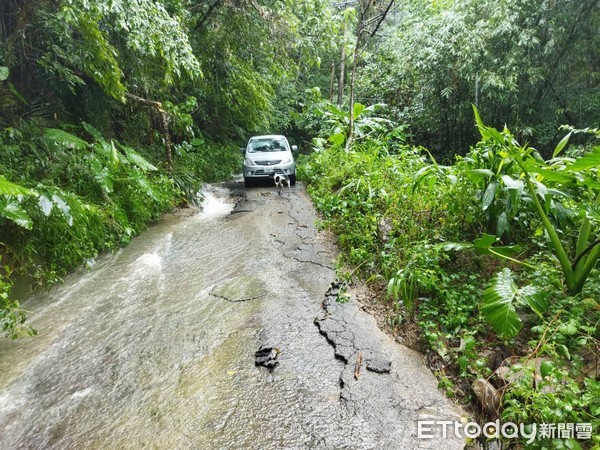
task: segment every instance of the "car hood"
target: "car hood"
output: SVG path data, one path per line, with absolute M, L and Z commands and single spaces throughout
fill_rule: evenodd
M 284 160 L 287 158 L 293 157 L 292 156 L 291 152 L 287 151 L 283 151 L 279 152 L 272 152 L 246 153 L 245 157 L 253 161 L 261 161 Z

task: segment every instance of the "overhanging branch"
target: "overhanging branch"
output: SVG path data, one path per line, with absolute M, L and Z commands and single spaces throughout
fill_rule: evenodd
M 168 113 L 163 108 L 162 103 L 157 101 L 146 99 L 130 93 L 125 92 L 125 97 L 141 103 L 155 109 L 158 113 L 161 119 L 160 124 L 165 143 L 166 162 L 169 172 L 172 172 L 173 167 L 172 160 L 172 144 L 168 126 Z

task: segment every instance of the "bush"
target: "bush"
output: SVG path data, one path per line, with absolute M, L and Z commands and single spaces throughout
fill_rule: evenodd
M 126 244 L 150 223 L 181 202 L 195 199 L 202 183 L 229 177 L 241 165 L 239 152 L 231 145 L 222 146 L 198 140 L 178 146 L 174 156 L 175 170 L 172 174 L 150 162 L 147 155 L 117 141 L 105 139 L 101 133 L 89 124 L 63 129 L 43 128 L 30 121 L 20 129 L 7 129 L 0 137 L 0 149 L 6 157 L 0 158 L 0 182 L 0 230 L 3 240 L 0 252 L 5 264 L 0 282 L 0 325 L 4 334 L 15 337 L 27 329 L 24 324 L 25 316 L 16 301 L 10 298 L 12 274 L 29 274 L 40 284 L 58 283 L 67 273 L 107 250 L 112 251 Z
M 598 427 L 598 383 L 589 374 L 598 358 L 597 324 L 600 319 L 597 300 L 600 290 L 598 270 L 592 271 L 582 293 L 574 297 L 568 295 L 561 269 L 546 243 L 542 226 L 525 189 L 518 189 L 522 171 L 517 162 L 511 164 L 502 145 L 485 140 L 452 166 L 438 166 L 425 149 L 391 145 L 386 136 L 364 139 L 347 152 L 334 140 L 316 140 L 315 152 L 299 160 L 299 176 L 308 183 L 308 190 L 321 216 L 321 225 L 335 233 L 341 250 L 340 265 L 350 266 L 350 272 L 373 284 L 380 293 L 387 284 L 387 295 L 381 294 L 382 301 L 391 302 L 393 314 L 400 316 L 393 324 L 413 322 L 419 326 L 433 359 L 445 368 L 437 372 L 449 395 L 459 394 L 470 400 L 469 383 L 480 377 L 492 380 L 503 393 L 502 420 L 522 423 L 591 422 Z M 569 250 L 575 245 L 569 240 L 587 215 L 593 227 L 597 225 L 594 208 L 586 208 L 587 214 L 561 216 L 559 212 L 596 199 L 581 185 L 564 198 L 556 189 L 547 194 L 551 223 L 559 231 L 564 246 Z M 527 369 L 519 380 L 505 385 L 495 372 L 500 363 L 507 366 L 527 367 L 527 360 L 544 357 L 553 368 L 539 383 L 533 370 Z M 519 324 L 513 331 L 519 332 L 522 319 L 528 324 L 519 333 L 503 335 L 495 322 L 493 330 L 484 313 L 491 297 L 501 301 L 493 306 L 510 312 Z M 554 188 L 558 179 L 572 182 L 536 160 L 528 163 L 527 168 L 548 178 Z M 579 448 L 574 440 L 540 441 L 539 446 Z M 583 153 L 578 167 L 589 168 L 596 153 Z M 544 192 L 538 177 L 539 196 Z

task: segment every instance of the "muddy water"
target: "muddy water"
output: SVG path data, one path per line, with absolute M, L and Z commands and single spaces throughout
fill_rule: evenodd
M 290 195 L 277 196 L 270 187 L 250 190 L 244 198 L 239 182 L 228 187 L 208 187 L 202 213 L 193 214 L 191 210 L 168 215 L 119 253 L 102 258 L 90 271 L 69 277 L 64 285 L 26 300 L 30 324 L 39 330 L 39 337 L 12 342 L 0 340 L 0 448 L 237 448 L 384 448 L 450 447 L 446 441 L 416 441 L 415 412 L 434 405 L 447 407 L 435 389 L 435 380 L 427 379 L 424 389 L 435 393 L 406 408 L 394 404 L 385 415 L 396 422 L 381 422 L 377 409 L 351 407 L 340 398 L 340 376 L 345 364 L 334 357 L 334 351 L 312 322 L 324 313 L 320 303 L 332 277 L 333 248 L 314 229 L 314 213 L 300 186 Z M 273 372 L 254 365 L 254 353 L 262 344 L 280 348 L 279 365 Z M 410 411 L 409 417 L 395 411 Z

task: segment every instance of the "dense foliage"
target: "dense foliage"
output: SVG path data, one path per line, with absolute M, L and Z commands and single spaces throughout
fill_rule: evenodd
M 406 146 L 402 131 L 370 116 L 369 123 L 387 124 L 371 130 L 347 153 L 340 135 L 348 123 L 339 122 L 322 130 L 323 139 L 315 141 L 317 151 L 302 163 L 302 172 L 324 224 L 336 234 L 342 253 L 340 276 L 350 277 L 359 274 L 387 297 L 389 325 L 393 328 L 417 323 L 435 360 L 441 383 L 450 395 L 469 395 L 471 382 L 478 378 L 493 380 L 503 395 L 502 420 L 521 423 L 592 422 L 598 426 L 598 400 L 592 393 L 599 390 L 595 372 L 597 365 L 600 275 L 597 269 L 600 218 L 597 214 L 599 151 L 597 138 L 590 147 L 568 147 L 569 133 L 557 146 L 552 160 L 545 161 L 532 147 L 520 146 L 506 128 L 502 133 L 483 124 L 475 110 L 483 140 L 451 166 L 439 165 L 424 148 Z M 331 106 L 322 111 L 323 118 L 331 115 Z M 540 377 L 539 361 L 544 362 L 544 375 Z M 574 439 L 561 445 L 579 446 Z M 504 369 L 515 375 L 500 377 Z
M 545 154 L 557 140 L 559 126 L 565 123 L 581 128 L 600 123 L 600 65 L 599 5 L 596 0 L 569 1 L 511 0 L 467 0 L 446 2 L 413 0 L 399 4 L 394 21 L 387 29 L 391 36 L 367 54 L 359 98 L 363 103 L 386 102 L 399 122 L 409 123 L 416 143 L 428 146 L 436 155 L 443 156 L 465 151 L 479 139 L 471 124 L 471 103 L 476 104 L 488 122 L 497 127 L 507 125 L 522 141 L 530 141 Z
M 600 390 L 597 379 L 600 276 L 598 272 L 600 203 L 598 129 L 600 118 L 599 0 L 564 1 L 518 0 L 361 0 L 354 2 L 294 0 L 4 0 L 0 5 L 0 324 L 2 333 L 14 337 L 30 332 L 18 301 L 10 295 L 15 275 L 29 275 L 37 283 L 57 282 L 69 271 L 125 244 L 165 211 L 194 198 L 203 183 L 229 177 L 240 165 L 239 144 L 254 133 L 287 133 L 296 144 L 312 142 L 313 153 L 299 167 L 322 218 L 322 224 L 336 233 L 342 253 L 340 276 L 360 276 L 380 291 L 394 331 L 418 327 L 447 394 L 469 398 L 473 379 L 492 380 L 503 400 L 493 408 L 503 419 L 523 423 L 598 422 Z M 579 448 L 579 441 L 537 442 L 555 448 Z
M 336 234 L 342 250 L 339 276 L 366 280 L 387 299 L 389 325 L 396 333 L 409 333 L 417 326 L 425 341 L 429 359 L 447 393 L 474 400 L 486 418 L 525 423 L 592 422 L 595 430 L 599 423 L 598 383 L 599 259 L 600 251 L 598 130 L 585 128 L 600 123 L 598 45 L 599 2 L 474 1 L 436 2 L 414 0 L 396 5 L 379 39 L 363 40 L 361 49 L 355 52 L 356 99 L 372 106 L 354 105 L 351 90 L 349 114 L 338 100 L 337 108 L 312 91 L 298 123 L 314 137 L 315 154 L 304 160 L 301 169 L 315 203 L 324 218 L 322 224 Z M 591 443 L 569 438 L 535 441 L 538 448 L 577 448 L 598 445 L 597 435 Z M 361 45 L 361 28 L 367 2 L 359 2 L 356 41 Z M 495 392 L 492 399 L 477 395 L 477 385 Z
M 258 132 L 284 132 L 304 82 L 318 77 L 319 54 L 333 51 L 329 34 L 337 30 L 325 2 L 146 0 L 125 1 L 43 0 L 36 2 L 10 0 L 0 3 L 0 181 L 0 255 L 2 259 L 0 320 L 5 333 L 14 337 L 27 331 L 18 302 L 9 296 L 14 276 L 31 275 L 36 283 L 54 282 L 103 251 L 123 245 L 163 212 L 184 201 L 194 201 L 202 183 L 229 177 L 240 165 L 239 140 Z M 308 37 L 308 28 L 321 36 Z

